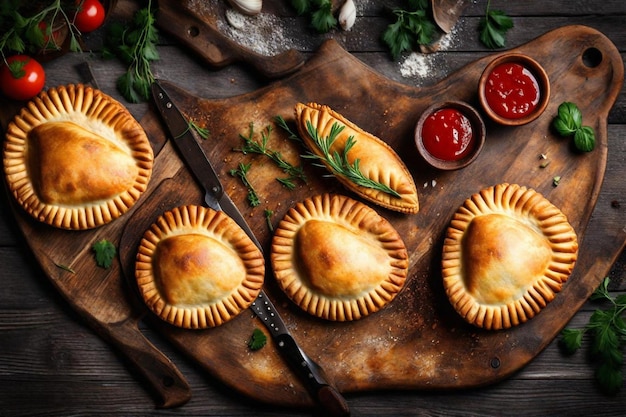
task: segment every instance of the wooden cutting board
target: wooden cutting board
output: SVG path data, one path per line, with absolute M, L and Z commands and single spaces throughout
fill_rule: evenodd
M 302 348 L 320 364 L 343 393 L 380 389 L 446 389 L 475 387 L 502 380 L 528 363 L 556 336 L 600 282 L 626 244 L 626 231 L 609 229 L 604 218 L 591 218 L 604 176 L 608 152 L 607 115 L 623 84 L 624 72 L 621 55 L 604 35 L 588 27 L 570 26 L 553 31 L 513 50 L 528 54 L 544 66 L 551 80 L 552 94 L 548 108 L 538 120 L 524 127 L 506 128 L 487 122 L 487 142 L 478 160 L 463 170 L 443 173 L 430 168 L 421 161 L 413 145 L 413 127 L 426 106 L 441 100 L 464 100 L 477 105 L 476 87 L 482 70 L 497 53 L 474 62 L 431 87 L 417 88 L 387 80 L 341 48 L 335 41 L 327 41 L 299 71 L 254 93 L 218 100 L 206 100 L 164 82 L 174 101 L 189 117 L 212 133 L 202 144 L 223 181 L 226 190 L 245 216 L 268 253 L 271 236 L 263 210 L 274 210 L 271 221 L 275 226 L 290 207 L 307 197 L 324 192 L 342 193 L 354 197 L 318 168 L 306 164 L 309 181 L 290 192 L 274 180 L 282 173 L 263 158 L 232 151 L 241 144 L 239 134 L 247 134 L 251 122 L 258 133 L 279 114 L 292 123 L 295 103 L 312 101 L 329 105 L 361 127 L 388 142 L 402 156 L 418 185 L 421 209 L 417 215 L 403 215 L 374 207 L 400 232 L 410 253 L 410 277 L 404 290 L 386 309 L 354 323 L 333 323 L 310 317 L 293 305 L 275 285 L 269 266 L 265 286 Z M 578 234 L 580 245 L 579 259 L 572 276 L 556 299 L 530 322 L 506 331 L 483 331 L 465 323 L 453 310 L 443 292 L 439 267 L 443 235 L 453 213 L 467 197 L 488 186 L 505 182 L 516 183 L 536 189 L 564 211 Z M 136 245 L 148 225 L 166 210 L 184 204 L 202 204 L 202 194 L 164 135 L 158 116 L 150 113 L 142 122 L 157 152 L 155 167 L 149 190 L 131 212 L 108 226 L 89 232 L 66 232 L 38 224 L 16 208 L 16 218 L 30 246 L 54 285 L 97 331 L 130 355 L 169 404 L 185 402 L 184 380 L 157 355 L 136 328 L 136 320 L 145 310 L 121 272 L 132 278 Z M 258 400 L 275 404 L 302 406 L 313 404 L 304 387 L 286 367 L 271 341 L 262 350 L 251 352 L 245 344 L 255 328 L 264 326 L 248 311 L 221 327 L 199 331 L 176 329 L 146 314 L 150 323 L 204 369 L 231 388 Z M 586 124 L 595 128 L 597 145 L 592 153 L 576 154 L 567 141 L 550 134 L 549 126 L 560 102 L 573 100 L 581 110 Z M 89 247 L 101 237 L 118 243 L 121 261 L 108 271 L 95 267 Z M 249 177 L 263 201 L 258 208 L 249 207 L 243 186 L 227 173 L 241 162 L 253 162 Z M 269 145 L 295 163 L 303 150 L 276 128 L 271 135 Z M 540 169 L 540 154 L 546 154 L 552 163 Z M 72 267 L 74 274 L 58 268 L 55 263 Z M 552 179 L 561 176 L 560 184 L 555 188 Z M 153 357 L 161 368 L 153 370 Z

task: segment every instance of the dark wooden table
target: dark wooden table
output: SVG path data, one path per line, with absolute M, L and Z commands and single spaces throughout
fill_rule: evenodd
M 146 326 L 145 333 L 180 368 L 193 389 L 193 398 L 180 409 L 156 410 L 154 399 L 143 382 L 111 347 L 93 332 L 56 292 L 39 268 L 14 222 L 7 197 L 3 192 L 0 202 L 0 416 L 32 415 L 146 415 L 275 416 L 312 415 L 312 410 L 282 409 L 251 401 L 226 388 L 180 354 Z M 449 415 L 624 415 L 626 395 L 606 396 L 594 384 L 593 368 L 583 351 L 571 356 L 564 356 L 554 341 L 529 364 L 510 378 L 494 385 L 463 391 L 441 392 L 371 392 L 347 395 L 354 416 Z M 378 39 L 389 21 L 383 15 L 380 1 L 356 0 L 358 14 L 356 26 L 349 32 L 336 31 L 322 37 L 310 31 L 305 20 L 294 16 L 286 0 L 270 7 L 288 14 L 282 18 L 288 29 L 283 41 L 310 56 L 327 36 L 335 38 L 357 57 L 390 79 L 416 86 L 430 86 L 464 65 L 490 53 L 479 43 L 476 29 L 487 1 L 470 2 L 454 32 L 438 53 L 417 59 L 420 65 L 410 65 L 406 56 L 397 61 L 392 60 Z M 493 0 L 492 8 L 505 10 L 514 20 L 515 28 L 509 32 L 507 46 L 513 47 L 531 40 L 552 29 L 569 24 L 588 25 L 606 34 L 626 57 L 626 4 L 621 0 L 573 2 L 563 0 L 511 2 Z M 255 90 L 269 82 L 257 76 L 246 65 L 235 64 L 219 70 L 211 69 L 171 38 L 163 36 L 159 51 L 161 59 L 153 65 L 156 76 L 173 81 L 200 97 L 213 98 L 226 97 Z M 622 91 L 608 118 L 609 152 L 606 176 L 614 179 L 605 182 L 594 216 L 605 212 L 618 213 L 616 227 L 626 230 L 626 197 L 618 186 L 626 176 L 626 94 Z M 120 62 L 100 60 L 97 52 L 102 42 L 101 34 L 93 33 L 86 40 L 95 53 L 69 54 L 45 64 L 48 87 L 81 81 L 75 65 L 89 61 L 100 89 L 122 101 L 115 88 L 115 80 L 125 70 Z M 626 255 L 622 253 L 609 273 L 613 295 L 626 290 Z M 570 326 L 583 327 L 597 305 L 588 302 L 572 319 Z M 147 104 L 126 104 L 137 119 L 141 119 L 148 109 Z M 135 6 L 129 1 L 119 1 L 117 15 L 127 16 Z

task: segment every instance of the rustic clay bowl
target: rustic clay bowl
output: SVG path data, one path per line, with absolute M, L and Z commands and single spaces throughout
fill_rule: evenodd
M 437 169 L 444 170 L 456 170 L 467 166 L 473 162 L 478 156 L 482 149 L 485 141 L 485 125 L 478 111 L 468 104 L 461 101 L 446 101 L 432 105 L 425 110 L 422 114 L 416 125 L 414 136 L 416 146 L 418 151 L 422 157 L 428 164 Z M 458 110 L 470 120 L 473 134 L 474 145 L 471 152 L 461 159 L 457 160 L 446 160 L 435 157 L 428 151 L 424 145 L 422 135 L 423 126 L 426 119 L 432 114 L 439 110 L 445 108 L 450 108 Z
M 550 84 L 548 76 L 544 69 L 537 61 L 526 55 L 518 53 L 510 53 L 499 56 L 491 61 L 484 70 L 479 80 L 478 90 L 480 103 L 486 114 L 493 120 L 501 125 L 518 126 L 526 124 L 538 118 L 544 111 L 548 105 L 550 94 Z M 520 118 L 506 118 L 496 113 L 489 105 L 485 96 L 487 79 L 490 74 L 498 65 L 511 62 L 519 64 L 528 69 L 534 76 L 538 82 L 540 94 L 540 98 L 534 110 L 530 113 Z

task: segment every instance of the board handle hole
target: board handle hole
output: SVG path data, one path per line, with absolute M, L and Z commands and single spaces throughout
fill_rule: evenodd
M 582 59 L 585 66 L 589 68 L 594 68 L 600 65 L 603 58 L 602 53 L 599 49 L 591 47 L 587 49 L 583 52 Z
M 200 32 L 199 28 L 196 26 L 190 26 L 187 31 L 187 33 L 190 37 L 194 38 L 198 36 Z

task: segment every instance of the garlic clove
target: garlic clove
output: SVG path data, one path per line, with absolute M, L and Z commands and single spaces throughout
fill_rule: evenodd
M 231 5 L 236 9 L 242 13 L 249 15 L 255 15 L 260 13 L 262 8 L 262 0 L 228 0 Z
M 348 31 L 351 29 L 355 22 L 356 18 L 356 8 L 353 0 L 346 0 L 340 10 L 338 20 L 340 25 L 343 30 Z

